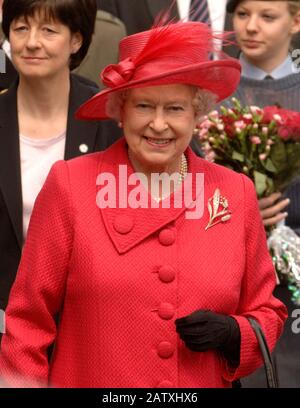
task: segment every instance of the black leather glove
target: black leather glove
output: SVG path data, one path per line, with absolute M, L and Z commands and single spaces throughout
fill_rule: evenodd
M 239 326 L 237 322 L 233 317 L 217 313 L 207 310 L 198 310 L 187 316 L 176 320 L 176 330 L 180 337 L 185 343 L 186 347 L 193 351 L 200 352 L 206 351 L 212 349 L 219 349 L 232 366 L 239 366 L 239 361 L 241 337 Z

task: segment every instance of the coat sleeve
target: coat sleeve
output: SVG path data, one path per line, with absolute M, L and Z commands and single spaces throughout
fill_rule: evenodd
M 53 166 L 41 191 L 36 200 L 29 227 L 28 234 L 16 280 L 13 286 L 6 311 L 6 332 L 3 336 L 1 344 L 0 363 L 0 373 L 1 381 L 10 386 L 46 386 L 48 381 L 48 348 L 54 342 L 56 335 L 55 315 L 59 312 L 63 299 L 68 265 L 71 252 L 73 238 L 71 197 L 67 166 L 66 162 L 60 161 Z
M 229 381 L 233 381 L 248 375 L 257 369 L 263 363 L 257 341 L 252 328 L 246 317 L 253 317 L 259 322 L 266 337 L 270 349 L 273 350 L 278 339 L 282 331 L 284 322 L 287 316 L 286 307 L 276 298 L 272 294 L 276 283 L 275 272 L 270 254 L 267 247 L 266 236 L 259 210 L 254 185 L 247 177 L 241 175 L 244 185 L 244 205 L 245 253 L 246 257 L 245 264 L 245 268 L 240 295 L 239 305 L 236 314 L 232 315 L 238 322 L 241 333 L 240 365 L 236 370 L 232 370 L 224 361 L 224 366 L 223 377 Z

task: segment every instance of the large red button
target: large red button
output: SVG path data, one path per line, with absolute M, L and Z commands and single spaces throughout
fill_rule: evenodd
M 172 282 L 175 278 L 175 270 L 172 266 L 168 265 L 163 265 L 165 266 L 161 266 L 158 271 L 159 278 L 162 282 L 167 283 L 168 283 Z
M 158 239 L 161 244 L 167 246 L 172 245 L 175 241 L 176 238 L 175 231 L 174 229 L 165 229 L 161 231 L 160 231 Z
M 173 318 L 175 311 L 175 310 L 172 304 L 168 303 L 162 303 L 159 305 L 158 312 L 159 317 L 160 317 L 165 320 L 169 320 Z
M 170 342 L 164 341 L 160 343 L 159 344 L 157 350 L 159 356 L 162 358 L 166 359 L 172 357 L 174 353 L 174 347 Z
M 132 229 L 134 225 L 133 219 L 131 217 L 124 215 L 120 215 L 115 217 L 113 224 L 114 228 L 117 232 L 121 234 L 125 234 L 129 233 Z

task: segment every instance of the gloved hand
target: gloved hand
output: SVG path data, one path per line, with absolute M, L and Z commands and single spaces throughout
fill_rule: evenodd
M 217 313 L 207 310 L 198 310 L 187 316 L 176 320 L 176 330 L 180 337 L 185 343 L 186 347 L 193 351 L 200 352 L 218 348 L 233 366 L 238 366 L 239 364 L 240 346 L 241 338 L 239 326 L 237 322 L 233 317 Z

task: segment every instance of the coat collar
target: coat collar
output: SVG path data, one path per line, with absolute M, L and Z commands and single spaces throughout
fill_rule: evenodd
M 193 177 L 189 198 L 184 200 L 180 208 L 176 208 L 172 199 L 170 208 L 154 208 L 150 206 L 151 202 L 150 194 L 148 197 L 148 202 L 149 208 L 133 208 L 129 206 L 126 208 L 120 208 L 119 201 L 116 202 L 116 207 L 112 208 L 100 208 L 100 210 L 107 232 L 119 253 L 124 253 L 157 231 L 165 227 L 171 227 L 175 220 L 191 206 L 193 202 L 204 194 L 203 189 L 196 189 L 196 184 Z M 128 158 L 126 142 L 123 138 L 103 153 L 102 159 L 99 163 L 97 175 L 105 174 L 113 174 L 117 180 L 116 190 L 118 199 L 120 189 L 127 185 L 127 181 L 134 171 Z M 203 160 L 199 158 L 198 159 L 189 147 L 186 152 L 189 167 L 188 170 L 194 176 L 196 173 L 203 174 Z M 119 165 L 125 166 L 127 170 L 127 177 L 119 183 L 119 173 L 120 169 Z M 133 186 L 128 186 L 128 194 L 126 194 L 126 199 L 136 187 L 135 183 Z M 97 198 L 101 188 L 99 185 L 97 188 Z

